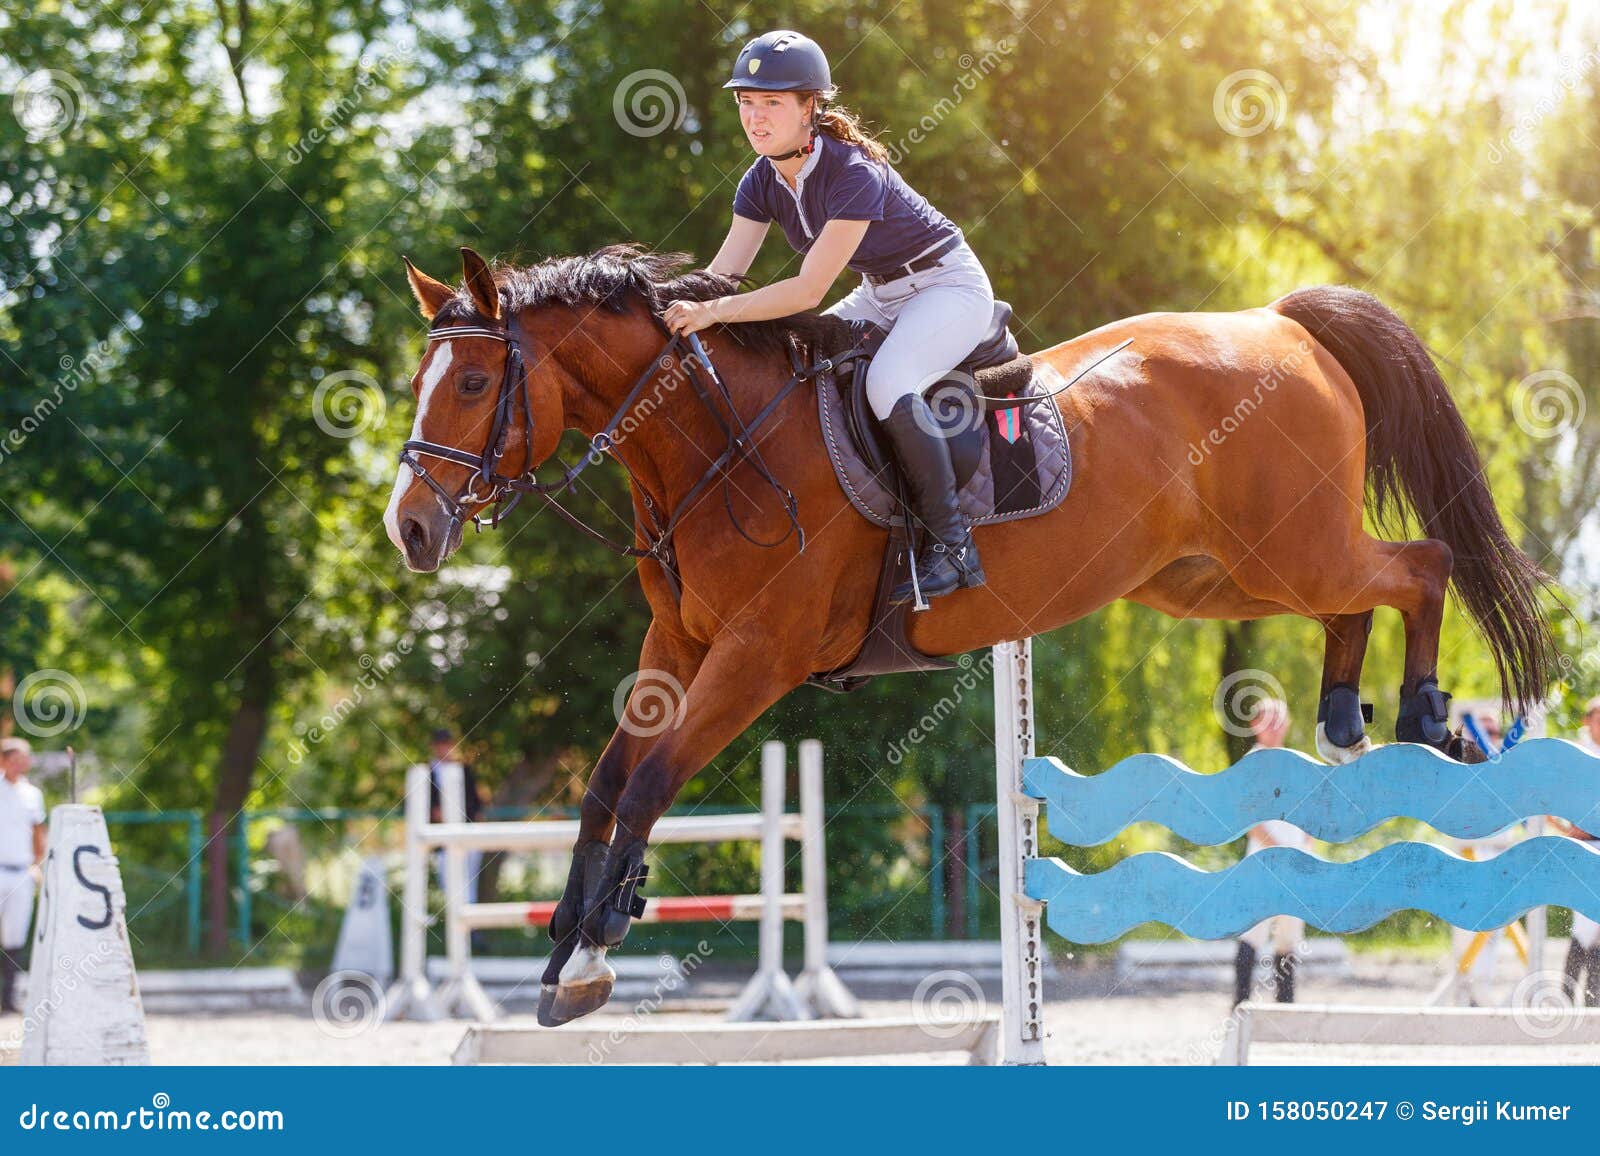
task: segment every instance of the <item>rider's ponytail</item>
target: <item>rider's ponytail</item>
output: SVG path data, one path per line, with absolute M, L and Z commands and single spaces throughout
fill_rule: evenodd
M 814 122 L 819 131 L 836 140 L 858 146 L 870 158 L 876 161 L 886 162 L 890 159 L 887 149 L 872 136 L 862 125 L 855 114 L 845 107 L 824 101 L 819 93 L 812 93 L 818 100 L 819 108 L 815 115 Z

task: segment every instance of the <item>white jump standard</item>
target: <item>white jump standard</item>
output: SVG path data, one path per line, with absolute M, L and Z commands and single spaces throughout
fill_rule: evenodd
M 656 824 L 653 843 L 709 843 L 758 840 L 761 845 L 761 889 L 760 894 L 650 898 L 641 922 L 759 921 L 758 970 L 728 1013 L 729 1020 L 793 1020 L 860 1015 L 855 999 L 827 965 L 827 922 L 821 744 L 810 739 L 800 745 L 800 812 L 785 812 L 785 753 L 783 743 L 769 741 L 762 748 L 762 808 L 761 813 L 666 817 Z M 577 839 L 577 820 L 465 823 L 460 765 L 446 764 L 440 768 L 442 823 L 429 823 L 430 774 L 426 765 L 410 768 L 406 806 L 407 852 L 401 973 L 388 998 L 389 1018 L 431 1019 L 455 1013 L 486 1022 L 499 1018 L 499 1010 L 471 972 L 470 932 L 485 928 L 545 926 L 556 904 L 549 902 L 467 903 L 465 859 L 467 850 L 546 851 L 569 849 Z M 426 975 L 428 853 L 443 848 L 447 977 L 436 993 Z M 783 920 L 802 921 L 805 929 L 805 966 L 797 984 L 783 970 Z M 784 893 L 785 840 L 801 843 L 802 892 Z M 610 973 L 603 947 L 576 953 L 567 966 L 575 972 Z

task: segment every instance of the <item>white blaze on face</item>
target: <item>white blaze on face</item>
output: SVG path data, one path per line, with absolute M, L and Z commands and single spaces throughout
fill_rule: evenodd
M 423 379 L 418 393 L 416 414 L 409 440 L 419 440 L 423 438 L 424 423 L 436 388 L 447 374 L 453 359 L 452 342 L 446 340 L 431 344 L 431 350 L 422 367 Z M 390 541 L 404 554 L 404 548 L 399 531 L 398 514 L 399 505 L 414 476 L 409 466 L 402 463 L 398 468 L 390 502 L 385 514 L 384 523 Z

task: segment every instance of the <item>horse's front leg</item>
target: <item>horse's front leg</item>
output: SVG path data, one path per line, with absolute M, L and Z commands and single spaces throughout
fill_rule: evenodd
M 684 692 L 705 652 L 701 645 L 671 638 L 658 624 L 651 624 L 641 655 L 640 669 L 629 689 L 617 729 L 590 774 L 580 812 L 579 830 L 566 884 L 548 927 L 553 949 L 542 977 L 538 1018 L 542 1025 L 553 1026 L 566 1021 L 558 1017 L 554 1009 L 560 975 L 580 944 L 579 925 L 586 910 L 595 902 L 614 825 L 617 803 L 633 770 L 659 737 L 672 727 L 683 711 Z
M 805 678 L 776 665 L 771 651 L 731 640 L 714 644 L 689 687 L 682 712 L 636 765 L 615 807 L 615 833 L 606 849 L 593 904 L 587 905 L 580 926 L 578 947 L 560 973 L 551 1018 L 560 1023 L 594 1011 L 609 999 L 615 975 L 605 960 L 606 949 L 620 944 L 643 905 L 638 892 L 645 877 L 644 857 L 650 832 L 685 783 L 755 721 L 760 714 Z

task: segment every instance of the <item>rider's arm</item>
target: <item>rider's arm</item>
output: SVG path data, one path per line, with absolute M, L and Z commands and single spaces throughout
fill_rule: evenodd
M 819 236 L 806 255 L 798 274 L 753 291 L 717 299 L 713 310 L 716 320 L 723 323 L 768 320 L 815 308 L 819 304 L 852 257 L 871 223 L 867 220 L 831 219 L 823 227 Z
M 722 246 L 708 267 L 709 271 L 736 278 L 744 275 L 756 257 L 770 227 L 770 221 L 757 221 L 735 214 L 732 219 L 728 233 Z

